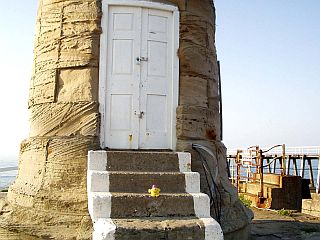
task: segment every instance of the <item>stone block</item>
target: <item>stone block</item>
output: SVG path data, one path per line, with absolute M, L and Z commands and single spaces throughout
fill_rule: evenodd
M 39 136 L 71 136 L 75 135 L 92 136 L 97 136 L 99 127 L 99 118 L 97 106 L 97 102 L 81 102 L 77 103 L 53 103 L 37 105 L 32 107 L 31 106 L 30 128 L 30 137 Z
M 55 98 L 56 86 L 55 82 L 50 82 L 50 83 L 34 86 L 30 88 L 29 93 L 29 100 L 28 105 L 31 106 L 38 104 L 45 103 L 51 103 L 55 101 Z
M 180 76 L 180 88 L 179 92 L 180 94 L 179 99 L 180 105 L 187 105 L 194 106 L 207 107 L 208 105 L 208 80 L 199 77 L 185 76 Z
M 198 76 L 204 78 L 214 78 L 214 71 L 213 66 L 214 64 L 215 52 L 208 50 L 204 47 L 196 45 L 186 41 L 181 40 L 180 45 L 179 51 L 180 69 L 180 74 L 185 75 Z
M 19 168 L 17 178 L 14 184 L 10 187 L 8 195 L 8 200 L 17 205 L 27 207 L 35 207 L 41 210 L 49 209 L 59 211 L 85 213 L 87 209 L 86 184 L 86 173 L 87 151 L 90 149 L 96 149 L 98 145 L 97 139 L 93 137 L 63 137 L 57 138 L 38 137 L 36 138 L 30 138 L 21 143 Z
M 86 34 L 88 35 L 67 37 L 61 40 L 60 54 L 59 59 L 59 65 L 58 63 L 59 68 L 66 68 L 73 67 L 86 66 L 90 65 L 91 66 L 98 67 L 99 57 L 99 36 L 94 36 Z
M 215 140 L 219 139 L 220 135 L 220 127 L 219 114 L 217 111 L 213 111 L 206 108 L 197 107 L 193 106 L 179 106 L 177 109 L 177 138 L 180 139 L 208 140 Z
M 27 139 L 22 142 L 20 147 L 19 168 L 17 177 L 13 185 L 11 185 L 9 190 L 8 197 L 8 201 L 22 206 L 29 207 L 33 207 L 33 197 L 38 193 L 42 186 L 44 179 L 46 170 L 46 166 L 47 154 L 46 148 L 48 145 L 48 139 Z M 19 197 L 14 193 L 18 193 L 22 196 Z
M 205 21 L 201 15 L 196 15 L 193 13 L 185 11 L 186 12 L 181 12 L 180 25 L 180 39 L 194 44 L 200 46 L 207 48 L 208 50 L 215 51 L 214 37 L 215 35 L 214 31 L 214 27 L 211 22 L 209 22 Z
M 61 69 L 59 72 L 59 77 L 57 95 L 57 102 L 79 102 L 83 101 L 94 102 L 92 101 L 98 102 L 98 70 L 97 68 L 87 68 L 81 69 L 73 68 L 71 69 Z
M 186 12 L 189 12 L 195 15 L 200 16 L 202 17 L 203 21 L 205 21 L 209 23 L 213 26 L 215 26 L 215 9 L 213 3 L 213 1 L 209 0 L 200 0 L 202 1 L 196 0 L 188 0 L 190 1 L 186 1 Z

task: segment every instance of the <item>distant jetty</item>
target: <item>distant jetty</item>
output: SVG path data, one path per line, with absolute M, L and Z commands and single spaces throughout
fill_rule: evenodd
M 0 174 L 2 172 L 6 172 L 11 171 L 18 170 L 18 167 L 16 166 L 14 167 L 10 167 L 0 168 Z

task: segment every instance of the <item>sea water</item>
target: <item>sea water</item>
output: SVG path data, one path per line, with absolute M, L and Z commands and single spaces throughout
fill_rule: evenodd
M 0 191 L 1 189 L 5 189 L 7 188 L 13 183 L 16 178 L 17 174 L 17 170 L 13 170 L 15 171 L 0 172 Z M 16 167 L 18 163 L 16 162 L 18 161 L 10 160 L 0 160 L 0 171 L 1 169 L 1 168 L 14 167 Z

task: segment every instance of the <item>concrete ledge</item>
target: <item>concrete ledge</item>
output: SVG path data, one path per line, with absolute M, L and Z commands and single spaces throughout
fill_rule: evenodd
M 191 172 L 191 154 L 187 152 L 177 152 L 178 157 L 179 161 L 179 168 L 180 172 Z
M 204 223 L 205 229 L 205 240 L 222 240 L 224 239 L 222 230 L 218 222 L 214 220 L 214 219 L 210 217 L 211 218 L 200 218 L 200 220 Z
M 88 154 L 88 170 L 105 171 L 106 171 L 107 161 L 107 152 L 102 150 L 98 151 L 89 151 Z
M 185 188 L 187 193 L 200 193 L 200 174 L 196 172 L 184 172 L 185 176 Z
M 208 195 L 201 193 L 193 193 L 191 194 L 193 198 L 195 215 L 199 218 L 211 218 L 210 213 L 210 200 Z
M 87 188 L 88 192 L 109 192 L 109 176 L 108 172 L 104 171 L 99 171 L 93 170 L 95 171 L 88 171 L 87 180 Z
M 320 194 L 312 193 L 311 195 L 312 199 L 303 199 L 302 202 L 302 213 L 308 214 L 316 217 L 320 217 Z
M 113 240 L 115 239 L 114 235 L 116 230 L 116 226 L 110 218 L 108 219 L 99 219 L 95 222 L 94 223 L 94 229 L 93 236 L 92 234 L 94 240 Z

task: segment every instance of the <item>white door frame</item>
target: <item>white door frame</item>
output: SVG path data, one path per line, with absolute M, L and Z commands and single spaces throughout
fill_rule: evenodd
M 109 6 L 130 6 L 147 8 L 168 11 L 173 13 L 173 46 L 172 73 L 172 109 L 172 118 L 171 127 L 172 125 L 171 133 L 172 139 L 170 145 L 172 150 L 176 150 L 176 110 L 178 105 L 179 91 L 179 60 L 178 56 L 179 42 L 179 12 L 178 7 L 171 5 L 160 3 L 146 1 L 134 0 L 102 0 L 102 17 L 101 21 L 102 33 L 100 37 L 100 53 L 99 76 L 99 111 L 101 116 L 100 131 L 100 144 L 101 148 L 107 147 L 106 138 L 105 140 L 106 128 L 105 124 L 106 122 L 106 100 L 107 78 L 107 68 L 105 67 L 108 64 L 107 59 L 107 42 L 108 38 L 107 34 L 108 32 L 107 28 L 108 26 Z

